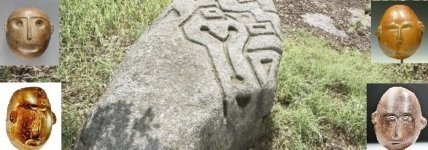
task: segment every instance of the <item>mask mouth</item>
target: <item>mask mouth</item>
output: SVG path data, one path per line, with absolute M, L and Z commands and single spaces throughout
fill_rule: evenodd
M 31 146 L 36 146 L 40 145 L 40 141 L 34 139 L 30 139 L 26 141 L 25 144 Z
M 42 46 L 35 44 L 24 44 L 20 45 L 18 49 L 23 52 L 28 53 L 35 53 L 39 51 L 39 48 Z
M 400 145 L 400 141 L 391 141 L 391 145 L 394 146 Z
M 398 47 L 396 48 L 401 48 L 401 47 L 403 44 L 403 40 L 397 40 L 395 43 L 395 45 Z

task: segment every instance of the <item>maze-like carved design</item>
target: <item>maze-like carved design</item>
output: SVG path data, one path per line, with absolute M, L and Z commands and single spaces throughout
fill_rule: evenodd
M 216 0 L 217 4 L 213 5 L 202 5 L 195 10 L 180 26 L 188 40 L 192 42 L 206 47 L 209 55 L 211 63 L 214 69 L 220 85 L 223 91 L 223 98 L 226 100 L 235 99 L 240 107 L 245 107 L 254 95 L 255 91 L 259 91 L 264 88 L 274 88 L 275 84 L 268 83 L 274 83 L 276 72 L 278 67 L 282 52 L 280 45 L 279 22 L 276 14 L 274 13 L 275 9 L 269 8 L 269 4 L 274 4 L 271 2 L 266 2 L 266 0 Z
M 97 105 L 82 131 L 75 149 L 233 149 L 247 149 L 263 136 L 263 119 L 271 111 L 275 95 L 275 78 L 282 52 L 279 25 L 280 20 L 273 5 L 272 0 L 174 0 L 173 3 L 145 33 L 129 52 L 129 57 L 121 66 L 106 93 Z M 136 66 L 141 67 L 136 69 L 128 69 Z

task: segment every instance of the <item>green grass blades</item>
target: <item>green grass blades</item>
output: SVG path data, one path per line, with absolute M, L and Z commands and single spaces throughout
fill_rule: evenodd
M 369 53 L 351 49 L 335 50 L 324 40 L 310 34 L 309 32 L 301 30 L 289 31 L 293 37 L 286 37 L 284 41 L 284 51 L 278 73 L 277 78 L 277 101 L 269 118 L 273 120 L 268 124 L 272 130 L 272 147 L 275 149 L 338 149 L 334 146 L 345 147 L 353 149 L 365 149 L 366 141 L 366 83 L 384 83 L 409 82 L 414 80 L 402 77 L 396 75 L 393 65 L 378 65 L 370 63 Z
M 121 0 L 107 1 L 85 0 L 62 0 L 60 5 L 61 27 L 61 64 L 53 72 L 65 83 L 63 87 L 63 120 L 62 141 L 63 149 L 73 149 L 75 143 L 81 128 L 86 119 L 90 113 L 92 106 L 96 103 L 108 84 L 112 74 L 116 67 L 123 59 L 128 48 L 158 16 L 167 5 L 171 3 L 171 0 Z

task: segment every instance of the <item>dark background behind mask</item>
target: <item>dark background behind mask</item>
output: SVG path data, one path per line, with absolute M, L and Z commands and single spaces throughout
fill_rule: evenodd
M 36 65 L 59 65 L 59 55 L 60 57 L 59 48 L 59 35 L 60 31 L 59 24 L 59 0 L 27 1 L 29 0 L 0 0 L 0 65 Z M 54 26 L 54 31 L 52 35 L 50 40 L 49 45 L 44 54 L 37 58 L 26 60 L 19 59 L 10 49 L 7 44 L 6 37 L 6 33 L 4 30 L 5 25 L 10 14 L 15 10 L 22 7 L 34 7 L 40 9 L 48 15 L 50 21 Z
M 396 86 L 400 86 L 405 88 L 411 91 L 415 94 L 418 99 L 421 106 L 422 116 L 426 118 L 428 121 L 428 84 L 367 84 L 367 143 L 378 143 L 377 139 L 375 134 L 374 127 L 371 121 L 371 115 L 375 110 L 376 112 L 377 105 L 380 100 L 380 99 L 385 92 L 390 88 Z M 422 130 L 417 141 L 423 141 L 427 142 L 428 140 L 428 126 Z

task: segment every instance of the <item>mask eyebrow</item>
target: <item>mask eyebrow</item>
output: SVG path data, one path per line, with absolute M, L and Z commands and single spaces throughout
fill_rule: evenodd
M 401 27 L 397 24 L 393 23 L 391 25 L 387 25 L 389 28 L 394 27 L 394 28 L 398 28 Z
M 407 112 L 400 115 L 401 116 L 412 116 L 412 114 Z
M 385 113 L 387 114 L 383 114 L 382 117 L 391 116 L 398 116 L 392 113 Z
M 41 19 L 47 21 L 48 21 L 48 18 L 44 17 L 33 16 L 35 17 L 30 17 L 30 19 Z M 9 21 L 17 19 L 26 19 L 29 17 L 11 17 L 13 18 L 9 18 L 8 21 Z
M 405 20 L 407 21 L 403 21 L 402 24 L 411 24 L 413 22 L 410 20 Z
M 26 19 L 28 17 L 11 17 L 13 18 L 9 18 L 8 21 L 19 19 Z
M 32 17 L 29 19 L 41 19 L 47 21 L 48 21 L 48 18 L 44 17 Z

